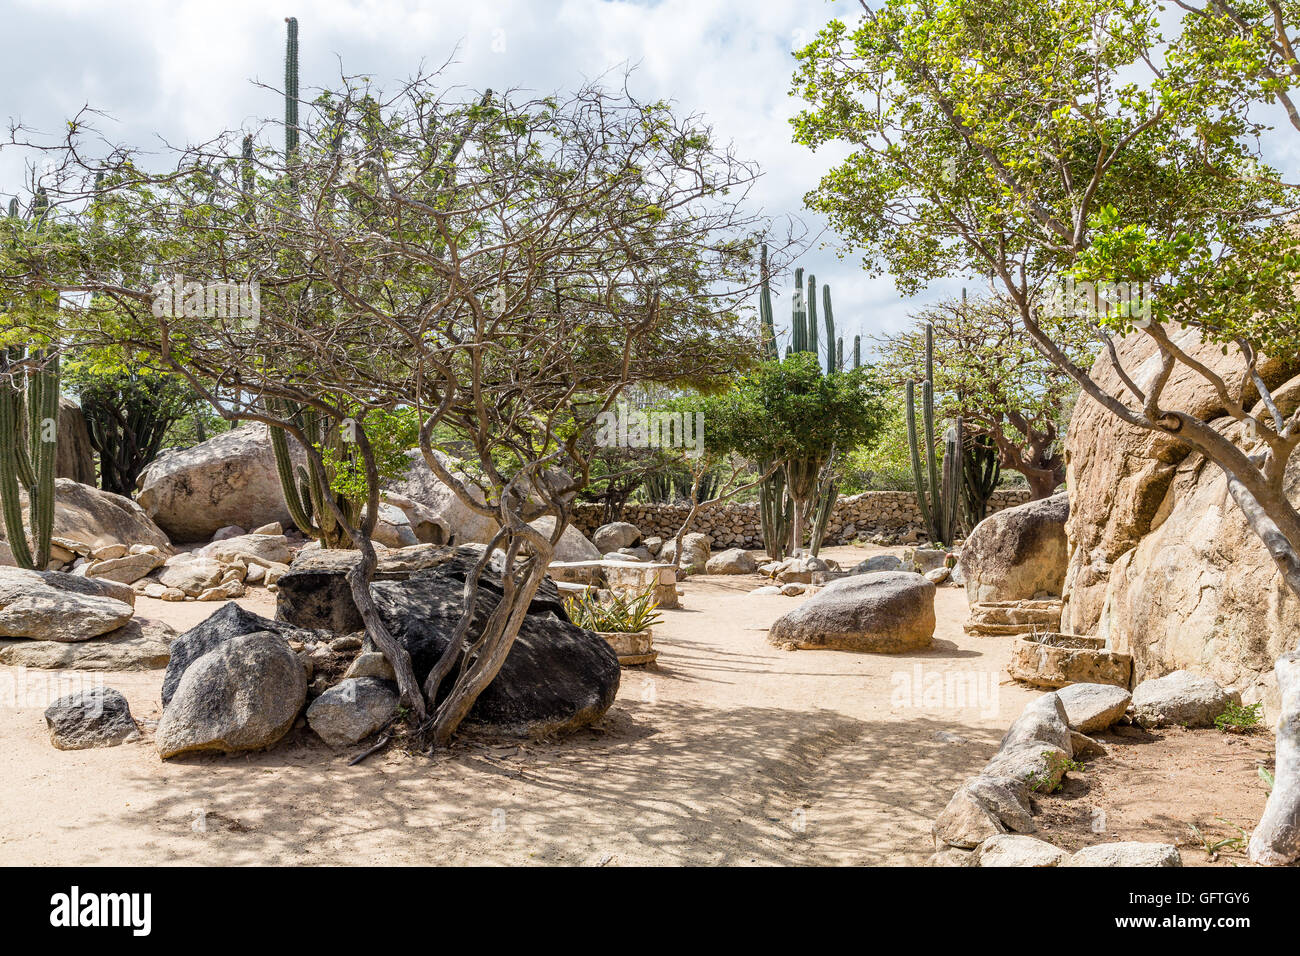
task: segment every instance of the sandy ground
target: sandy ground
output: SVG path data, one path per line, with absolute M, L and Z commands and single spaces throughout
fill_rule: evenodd
M 769 623 L 804 598 L 748 595 L 760 581 L 747 577 L 694 577 L 683 585 L 683 609 L 666 612 L 654 636 L 660 659 L 654 667 L 625 669 L 617 701 L 600 725 L 562 741 L 501 745 L 470 741 L 435 759 L 389 751 L 353 768 L 306 730 L 296 730 L 268 753 L 158 760 L 149 738 L 113 749 L 62 753 L 50 746 L 39 706 L 0 707 L 4 815 L 0 830 L 0 864 L 916 864 L 929 856 L 929 825 L 963 779 L 980 769 L 1033 692 L 1004 681 L 1010 639 L 966 637 L 961 628 L 967 609 L 962 590 L 939 588 L 935 642 L 927 652 L 887 656 L 828 651 L 782 651 L 764 640 Z M 126 694 L 138 720 L 158 719 L 161 672 L 107 675 L 106 682 Z M 137 614 L 164 618 L 181 631 L 214 610 L 212 604 L 167 604 L 141 599 Z M 836 548 L 825 553 L 847 563 L 884 549 Z M 239 603 L 270 615 L 272 597 L 261 591 Z

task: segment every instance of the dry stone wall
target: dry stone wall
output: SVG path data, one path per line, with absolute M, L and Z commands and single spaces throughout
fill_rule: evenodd
M 824 544 L 846 544 L 860 538 L 869 539 L 876 535 L 913 539 L 924 536 L 920 513 L 914 492 L 865 492 L 839 498 L 828 524 Z M 761 524 L 756 503 L 721 503 L 700 509 L 689 530 L 708 534 L 713 550 L 729 547 L 761 548 L 762 544 Z M 629 503 L 619 519 L 635 525 L 646 536 L 674 537 L 689 511 L 688 505 Z M 589 537 L 602 523 L 602 508 L 595 504 L 578 504 L 572 522 Z M 1024 503 L 1029 497 L 1028 489 L 1006 489 L 995 492 L 989 507 L 990 513 Z

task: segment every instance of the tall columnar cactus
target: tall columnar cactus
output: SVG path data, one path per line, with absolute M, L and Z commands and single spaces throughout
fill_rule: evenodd
M 772 307 L 767 244 L 761 246 L 761 279 L 759 304 L 761 340 L 761 355 L 766 360 L 775 360 L 779 358 Z
M 861 335 L 855 335 L 854 339 L 853 354 L 853 368 L 856 369 L 861 367 Z
M 807 286 L 806 309 L 807 327 L 808 333 L 807 350 L 816 358 L 819 354 L 819 333 L 817 323 L 816 277 L 809 273 Z
M 291 160 L 296 152 L 299 144 L 299 56 L 298 23 L 296 18 L 290 17 L 286 19 L 287 28 L 285 62 L 285 152 L 286 160 Z
M 18 367 L 22 356 L 15 350 L 8 350 L 2 355 L 0 369 L 0 501 L 8 544 L 16 563 L 23 568 L 45 570 L 50 563 L 51 543 L 55 513 L 55 480 L 58 414 L 60 389 L 57 355 L 37 353 L 31 357 L 32 368 L 24 376 Z M 24 527 L 21 511 L 20 486 L 28 495 L 28 522 L 32 546 L 28 542 L 28 528 Z
M 922 431 L 918 434 L 915 404 L 915 383 L 909 379 L 906 385 L 906 422 L 910 455 L 919 509 L 931 541 L 950 547 L 956 537 L 963 482 L 962 465 L 962 423 L 960 418 L 944 433 L 942 462 L 937 459 L 934 412 L 933 377 L 933 326 L 927 323 L 925 339 L 925 378 L 922 382 Z M 924 468 L 922 462 L 922 442 L 924 446 Z

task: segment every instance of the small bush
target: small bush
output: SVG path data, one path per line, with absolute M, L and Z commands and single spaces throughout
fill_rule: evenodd
M 1262 703 L 1258 702 L 1252 705 L 1244 706 L 1229 703 L 1223 713 L 1214 719 L 1215 727 L 1223 732 L 1240 733 L 1255 729 L 1259 724 L 1262 718 Z

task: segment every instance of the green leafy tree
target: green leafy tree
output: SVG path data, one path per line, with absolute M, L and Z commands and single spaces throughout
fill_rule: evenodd
M 1300 516 L 1283 491 L 1286 466 L 1300 440 L 1300 410 L 1278 403 L 1258 372 L 1261 355 L 1292 363 L 1300 347 L 1300 305 L 1296 300 L 1297 236 L 1286 220 L 1297 193 L 1264 163 L 1243 110 L 1247 100 L 1287 94 L 1291 84 L 1271 81 L 1260 69 L 1219 96 L 1201 95 L 1221 81 L 1229 58 L 1194 30 L 1166 42 L 1157 26 L 1157 5 L 1139 0 L 888 0 L 850 25 L 834 20 L 800 54 L 794 89 L 809 105 L 794 121 L 796 140 L 814 148 L 834 142 L 850 152 L 807 198 L 864 254 L 868 269 L 890 272 L 905 293 L 950 275 L 988 275 L 1013 307 L 1027 336 L 1090 397 L 1133 427 L 1170 436 L 1199 452 L 1225 472 L 1230 492 L 1293 591 L 1300 595 Z M 1123 387 L 1112 393 L 1071 358 L 1043 319 L 1063 314 L 1088 320 Z M 1229 433 L 1161 401 L 1175 371 L 1202 377 L 1242 428 Z M 1141 383 L 1124 366 L 1115 340 L 1136 332 L 1156 358 L 1156 372 Z M 1226 378 L 1187 350 L 1180 326 L 1232 353 L 1238 370 Z M 1055 295 L 1068 281 L 1129 284 L 1128 295 L 1107 293 L 1080 310 Z M 1262 35 L 1237 52 L 1272 42 Z M 1287 49 L 1280 60 L 1291 70 L 1295 59 Z
M 914 314 L 915 326 L 877 339 L 878 368 L 888 368 L 899 382 L 921 379 L 924 365 L 924 326 L 933 325 L 935 397 L 937 415 L 947 420 L 961 417 L 969 434 L 987 436 L 994 444 L 1002 467 L 1023 474 L 1035 499 L 1048 496 L 1065 481 L 1063 435 L 1077 386 L 1067 373 L 1040 352 L 1021 328 L 1017 311 L 1010 302 L 994 297 L 968 299 L 964 296 L 920 309 Z M 1099 346 L 1087 325 L 1078 321 L 1045 319 L 1044 326 L 1077 365 L 1090 365 Z
M 838 455 L 857 446 L 870 444 L 887 419 L 886 387 L 871 368 L 865 366 L 841 372 L 820 369 L 817 356 L 810 352 L 793 352 L 783 360 L 764 362 L 741 377 L 730 391 L 701 401 L 696 407 L 704 412 L 708 447 L 716 455 L 737 454 L 753 462 L 770 462 L 786 476 L 786 484 L 795 503 L 791 550 L 801 546 L 820 479 L 839 469 Z

